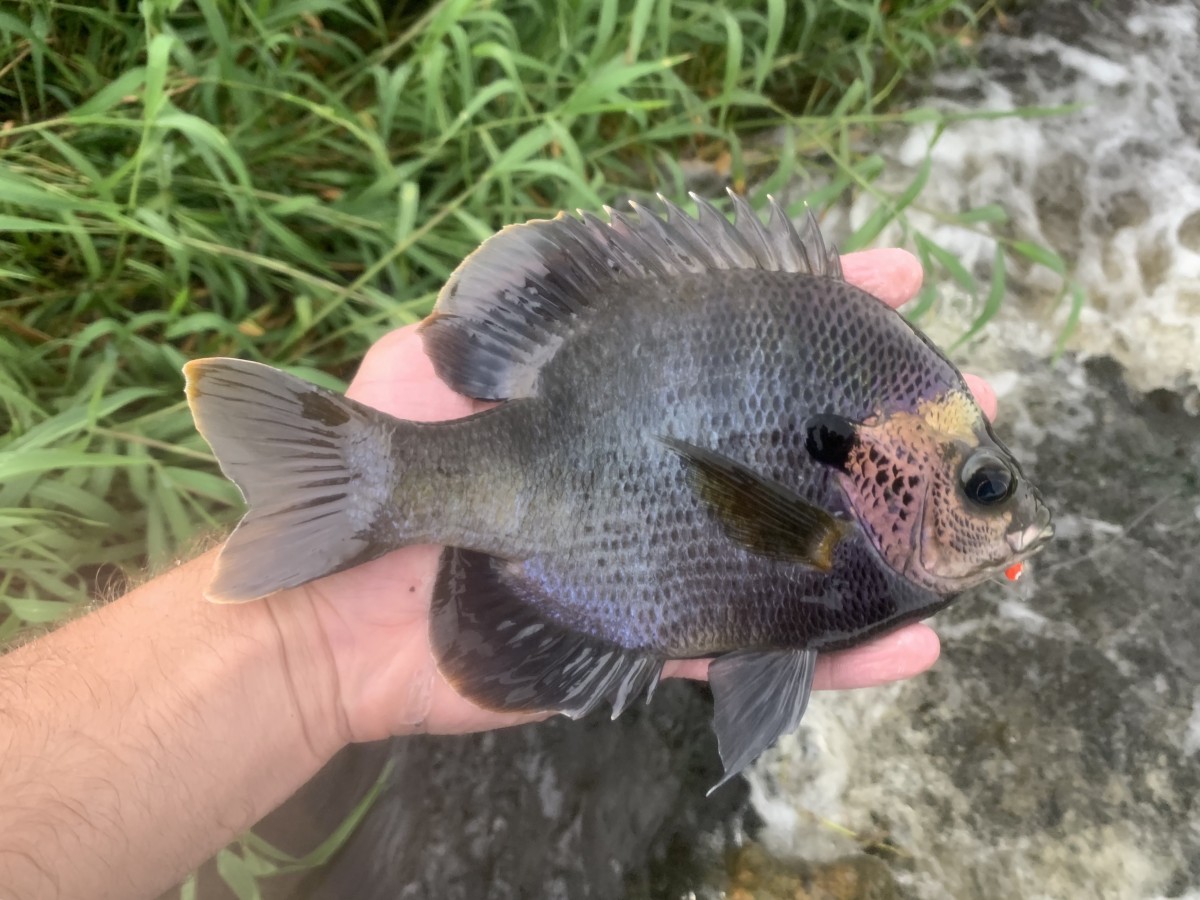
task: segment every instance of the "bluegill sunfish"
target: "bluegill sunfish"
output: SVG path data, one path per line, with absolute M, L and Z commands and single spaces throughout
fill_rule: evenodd
M 635 204 L 631 214 L 565 216 L 508 227 L 484 243 L 452 273 L 422 331 L 439 377 L 460 393 L 500 404 L 468 418 L 436 424 L 400 421 L 265 365 L 226 359 L 198 360 L 187 365 L 188 396 L 198 427 L 251 507 L 221 553 L 210 597 L 224 601 L 254 600 L 416 543 L 444 544 L 431 613 L 432 643 L 441 671 L 460 693 L 483 707 L 504 710 L 556 710 L 576 718 L 609 701 L 615 718 L 635 697 L 652 694 L 665 660 L 710 656 L 715 726 L 727 780 L 801 720 L 819 653 L 848 647 L 935 612 L 960 592 L 1027 558 L 1051 537 L 1050 513 L 1012 455 L 996 437 L 954 366 L 926 337 L 877 299 L 849 284 L 813 224 L 803 239 L 774 201 L 765 226 L 736 195 L 734 225 L 701 199 L 694 219 L 669 202 L 665 219 Z

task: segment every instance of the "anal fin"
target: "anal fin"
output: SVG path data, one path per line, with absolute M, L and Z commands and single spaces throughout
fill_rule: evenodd
M 782 651 L 737 651 L 717 658 L 709 668 L 709 681 L 715 700 L 714 723 L 719 751 L 725 770 L 723 778 L 710 790 L 709 794 L 738 774 L 781 736 L 797 729 L 807 707 L 816 667 L 817 650 L 806 649 Z
M 638 696 L 650 693 L 657 683 L 664 660 L 567 627 L 546 616 L 548 601 L 537 586 L 520 575 L 519 567 L 487 554 L 449 547 L 442 554 L 433 595 L 431 619 L 431 643 L 441 673 L 460 694 L 482 707 L 504 711 L 556 711 L 578 719 L 607 699 L 612 705 L 614 719 Z

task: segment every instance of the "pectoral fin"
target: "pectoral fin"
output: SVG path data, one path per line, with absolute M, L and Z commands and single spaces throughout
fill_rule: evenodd
M 786 487 L 759 475 L 744 465 L 715 452 L 671 438 L 665 438 L 664 442 L 683 457 L 695 491 L 717 518 L 729 538 L 762 555 L 799 562 L 827 571 L 831 568 L 834 548 L 845 532 L 846 526 L 827 512 L 808 503 Z
M 709 791 L 709 795 L 740 772 L 781 736 L 797 729 L 807 706 L 816 668 L 817 650 L 806 649 L 789 651 L 739 651 L 717 658 L 709 668 L 709 681 L 715 700 L 714 726 L 726 775 Z

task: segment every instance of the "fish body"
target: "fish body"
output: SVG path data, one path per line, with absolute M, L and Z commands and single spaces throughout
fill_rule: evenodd
M 847 647 L 940 609 L 961 590 L 1005 570 L 1038 549 L 1051 534 L 1049 512 L 985 420 L 954 365 L 898 314 L 841 278 L 840 266 L 815 233 L 802 241 L 776 206 L 766 227 L 741 203 L 736 227 L 703 203 L 697 220 L 669 205 L 666 221 L 636 206 L 637 217 L 560 217 L 505 229 L 461 264 L 423 328 L 427 349 L 441 378 L 463 394 L 503 402 L 488 411 L 450 423 L 403 423 L 256 363 L 208 359 L 188 365 L 189 395 L 198 425 L 251 507 L 224 550 L 211 592 L 216 599 L 250 600 L 415 543 L 446 544 L 434 593 L 431 640 L 442 672 L 468 698 L 494 709 L 551 709 L 580 716 L 607 699 L 617 715 L 634 697 L 653 690 L 664 660 L 711 656 L 719 746 L 729 777 L 801 719 L 819 652 Z
M 905 354 L 881 355 L 872 348 L 910 342 L 918 360 L 924 349 L 905 324 L 878 301 L 844 282 L 780 272 L 728 271 L 677 280 L 669 297 L 647 283 L 606 298 L 588 330 L 625 335 L 615 357 L 585 340 L 568 342 L 543 369 L 535 399 L 511 402 L 453 427 L 431 426 L 440 439 L 421 443 L 422 463 L 405 467 L 412 479 L 435 485 L 420 517 L 397 520 L 391 541 L 409 534 L 522 562 L 522 574 L 553 600 L 550 614 L 622 645 L 674 658 L 715 654 L 735 649 L 840 645 L 859 636 L 867 621 L 881 628 L 944 601 L 877 563 L 863 533 L 855 531 L 839 542 L 829 571 L 732 540 L 695 488 L 672 440 L 714 451 L 794 493 L 808 503 L 850 522 L 852 513 L 831 469 L 814 461 L 804 447 L 807 419 L 814 412 L 836 409 L 855 419 L 868 419 L 878 406 L 911 407 L 917 394 L 902 376 Z M 918 389 L 936 395 L 960 387 L 956 373 L 945 363 L 922 367 Z M 471 512 L 461 531 L 447 535 L 446 504 Z M 871 397 L 874 384 L 902 384 L 911 396 Z M 475 469 L 434 472 L 446 459 L 471 460 Z M 400 484 L 391 509 L 415 509 Z

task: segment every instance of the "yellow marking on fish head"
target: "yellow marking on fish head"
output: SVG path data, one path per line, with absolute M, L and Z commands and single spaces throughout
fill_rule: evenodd
M 922 400 L 918 402 L 916 416 L 926 424 L 928 428 L 949 438 L 957 439 L 972 446 L 977 446 L 979 442 L 979 434 L 986 432 L 984 415 L 978 405 L 968 392 L 960 390 L 951 390 L 931 400 Z

